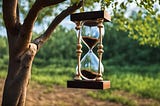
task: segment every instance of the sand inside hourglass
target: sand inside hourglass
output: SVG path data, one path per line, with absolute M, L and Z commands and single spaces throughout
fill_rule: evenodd
M 84 41 L 89 47 L 91 49 L 98 43 L 99 39 L 90 37 L 88 36 L 82 36 L 82 38 Z
M 90 79 L 95 79 L 98 74 L 98 73 L 88 70 L 81 70 L 82 75 L 87 78 Z
M 88 45 L 89 49 L 91 49 L 98 43 L 99 39 L 87 36 L 82 36 L 83 41 Z M 81 72 L 83 76 L 89 79 L 95 79 L 98 74 L 98 72 L 94 72 L 94 71 L 90 69 L 88 70 L 84 69 L 84 71 L 82 68 Z

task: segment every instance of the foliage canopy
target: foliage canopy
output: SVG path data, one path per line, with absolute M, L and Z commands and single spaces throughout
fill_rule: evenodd
M 83 0 L 83 7 L 79 10 L 81 11 L 88 10 L 94 7 L 94 3 L 99 3 L 99 7 L 100 5 L 102 9 L 106 8 L 107 12 L 108 10 L 112 16 L 112 21 L 113 25 L 118 24 L 117 30 L 121 30 L 129 32 L 128 36 L 135 40 L 140 41 L 138 42 L 142 45 L 149 45 L 153 47 L 159 47 L 160 45 L 160 32 L 159 28 L 160 24 L 160 1 L 158 0 L 110 0 Z M 59 13 L 62 8 L 73 3 L 75 3 L 80 1 L 82 0 L 66 0 L 63 4 L 63 6 L 59 5 L 54 6 L 54 8 L 46 7 L 48 8 L 43 9 L 38 18 L 36 25 L 41 23 L 45 23 L 42 25 L 45 25 L 46 23 L 50 24 L 50 19 L 54 17 Z M 31 0 L 27 1 L 23 0 L 19 1 L 22 20 L 26 16 L 26 12 L 27 14 L 30 7 L 31 7 L 35 0 Z M 2 19 L 2 14 L 0 14 L 0 27 L 4 26 Z M 0 2 L 0 6 L 2 7 L 2 2 Z

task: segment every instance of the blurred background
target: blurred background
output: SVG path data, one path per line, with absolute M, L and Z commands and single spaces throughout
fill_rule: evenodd
M 121 0 L 120 2 L 108 5 L 109 9 L 108 10 L 112 17 L 112 22 L 108 23 L 105 23 L 105 35 L 103 39 L 104 51 L 102 63 L 104 64 L 104 75 L 103 73 L 104 80 L 111 80 L 111 88 L 107 90 L 97 91 L 87 90 L 86 94 L 94 99 L 103 101 L 107 101 L 112 102 L 117 104 L 115 106 L 123 105 L 122 106 L 160 106 L 160 40 L 160 21 L 159 6 L 158 2 L 154 4 L 154 9 L 153 7 L 151 11 L 148 6 L 148 10 L 144 9 L 144 5 L 140 6 L 134 2 L 130 3 Z M 31 81 L 41 85 L 47 90 L 53 86 L 59 86 L 65 89 L 67 79 L 70 80 L 74 77 L 77 64 L 76 55 L 76 45 L 77 41 L 74 23 L 70 22 L 70 18 L 68 17 L 57 27 L 52 36 L 35 57 L 32 69 L 32 74 Z M 2 13 L 0 16 L 1 29 L 0 38 L 0 78 L 3 79 L 6 77 L 8 61 L 8 45 L 3 22 L 2 19 Z M 46 27 L 50 22 L 52 18 L 54 18 L 56 14 L 50 13 L 48 7 L 40 14 L 39 20 L 35 25 L 36 28 L 34 29 L 33 34 L 34 38 L 42 34 Z M 25 8 L 21 10 L 23 14 L 21 14 L 22 20 L 25 15 L 25 11 L 28 11 L 29 4 L 24 3 L 22 0 L 21 5 L 21 9 L 24 5 Z M 83 44 L 83 55 L 88 51 Z M 58 6 L 59 11 L 57 13 L 62 9 L 62 6 Z M 96 54 L 97 47 L 93 48 Z M 47 16 L 46 20 L 40 18 Z M 52 90 L 49 90 L 48 93 L 52 92 Z M 64 103 L 62 106 L 66 105 Z M 109 10 L 114 9 L 111 11 Z

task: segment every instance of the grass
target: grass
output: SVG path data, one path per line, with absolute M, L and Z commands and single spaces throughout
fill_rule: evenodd
M 1 70 L 0 73 L 0 78 L 5 78 L 7 74 L 6 71 L 7 70 Z
M 125 106 L 138 106 L 137 101 L 132 98 L 128 98 L 131 96 L 124 96 L 123 94 L 117 93 L 115 92 L 119 91 L 126 92 L 132 96 L 137 96 L 142 98 L 146 98 L 153 99 L 157 101 L 160 101 L 160 74 L 160 69 L 159 65 L 154 65 L 150 66 L 127 66 L 123 67 L 119 66 L 106 66 L 105 68 L 104 79 L 109 79 L 111 82 L 111 89 L 95 92 L 91 91 L 87 94 L 95 98 L 103 100 L 108 100 L 113 102 L 120 103 Z M 38 66 L 33 66 L 32 71 L 32 81 L 34 81 L 47 86 L 51 86 L 55 84 L 57 85 L 66 86 L 66 81 L 71 79 L 74 77 L 75 71 L 75 67 L 71 67 L 71 66 L 66 67 L 59 65 L 50 65 L 43 67 Z M 0 78 L 5 78 L 6 76 L 6 70 L 3 66 L 0 70 Z M 157 103 L 157 105 L 160 105 L 160 103 Z
M 111 89 L 106 90 L 97 92 L 89 92 L 88 94 L 93 97 L 96 98 L 103 100 L 107 100 L 123 104 L 125 106 L 138 106 L 138 102 L 133 99 L 135 96 L 141 97 L 139 98 L 153 99 L 156 101 L 160 101 L 160 78 L 160 69 L 159 65 L 155 65 L 151 66 L 128 66 L 124 67 L 116 66 L 110 66 L 106 67 L 107 71 L 104 74 L 104 79 L 109 79 L 111 82 Z M 121 91 L 127 93 L 127 96 L 120 94 L 120 90 Z M 160 105 L 160 102 L 153 102 L 152 105 L 157 104 L 155 105 Z M 134 97 L 132 98 L 128 98 L 132 96 Z M 114 93 L 118 91 L 119 91 L 118 93 Z
M 107 73 L 109 74 L 104 76 L 111 80 L 111 84 L 112 88 L 120 90 L 122 89 L 128 92 L 130 92 L 138 95 L 142 97 L 149 98 L 153 98 L 159 100 L 160 100 L 160 81 L 160 67 L 157 65 L 153 66 L 146 66 L 144 67 L 140 66 L 124 67 L 120 67 L 116 69 L 113 69 L 113 67 L 108 67 L 109 72 Z
M 7 65 L 3 65 L 5 64 L 1 62 L 1 58 L 0 60 L 0 78 L 5 78 L 7 74 L 7 70 L 6 72 L 7 68 Z
M 74 68 L 66 67 L 58 67 L 54 65 L 50 65 L 48 66 L 40 68 L 34 67 L 33 66 L 32 76 L 32 80 L 44 85 L 50 86 L 54 84 L 59 85 L 66 86 L 66 81 L 72 78 L 71 76 L 75 75 L 74 74 Z
M 137 102 L 135 100 L 129 99 L 127 97 L 120 95 L 115 94 L 112 92 L 110 91 L 112 90 L 105 92 L 106 91 L 101 91 L 94 93 L 96 92 L 88 92 L 88 95 L 92 96 L 93 98 L 97 99 L 97 98 L 101 100 L 107 100 L 113 102 L 120 103 L 126 106 L 138 106 Z

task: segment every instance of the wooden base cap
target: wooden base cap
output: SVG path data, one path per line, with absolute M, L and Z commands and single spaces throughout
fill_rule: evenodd
M 110 88 L 110 81 L 85 81 L 87 80 L 83 81 L 85 80 L 79 81 L 73 80 L 71 81 L 67 81 L 67 88 L 76 88 L 91 89 L 106 89 Z

